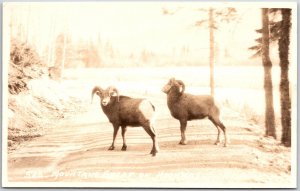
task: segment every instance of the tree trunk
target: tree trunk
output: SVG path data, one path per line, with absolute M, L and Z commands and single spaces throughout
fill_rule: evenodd
M 272 64 L 269 55 L 269 19 L 268 15 L 269 11 L 267 8 L 263 8 L 262 11 L 262 61 L 264 69 L 264 81 L 265 97 L 266 107 L 265 114 L 265 118 L 266 136 L 271 136 L 275 138 L 276 139 L 275 121 L 274 116 L 273 97 L 272 76 Z
M 209 25 L 210 41 L 210 85 L 211 95 L 214 96 L 214 25 L 213 14 L 213 10 L 211 7 L 209 10 Z
M 289 147 L 291 146 L 291 102 L 289 92 L 289 81 L 288 77 L 289 63 L 288 57 L 289 53 L 290 35 L 291 20 L 290 22 L 291 13 L 291 9 L 281 9 L 282 19 L 282 24 L 280 33 L 280 37 L 278 42 L 279 44 L 279 50 L 280 64 L 281 72 L 280 91 L 281 113 L 282 135 L 281 139 L 281 143 Z
M 53 57 L 54 53 L 55 37 L 54 32 L 55 34 L 54 25 L 54 20 L 53 16 L 51 16 L 49 26 L 50 26 L 49 29 L 50 33 L 49 34 L 48 43 L 48 47 L 47 62 L 47 66 L 50 67 L 54 65 Z
M 26 25 L 24 27 L 25 31 L 24 29 L 25 33 L 25 43 L 31 43 L 30 38 L 29 40 L 30 36 L 29 34 L 30 26 L 30 17 L 31 13 L 30 9 L 31 11 L 30 5 L 28 5 L 28 10 L 27 14 Z
M 66 33 L 64 33 L 63 40 L 63 48 L 62 52 L 63 50 L 62 55 L 62 60 L 60 69 L 61 71 L 61 77 L 60 75 L 61 79 L 63 78 L 63 74 L 65 65 L 66 57 L 66 45 L 67 47 L 66 43 L 66 39 L 67 37 Z

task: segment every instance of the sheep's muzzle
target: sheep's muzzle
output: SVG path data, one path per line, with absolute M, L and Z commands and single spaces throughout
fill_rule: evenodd
M 162 92 L 166 93 L 166 94 L 170 91 L 171 87 L 171 85 L 167 84 L 162 88 Z
M 110 101 L 110 97 L 105 97 L 107 98 L 103 98 L 103 100 L 101 102 L 103 106 L 107 106 L 108 105 Z

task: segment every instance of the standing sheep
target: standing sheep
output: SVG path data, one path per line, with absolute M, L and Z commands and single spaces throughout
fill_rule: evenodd
M 153 142 L 153 146 L 150 155 L 151 153 L 154 157 L 158 151 L 158 146 L 156 138 L 156 134 L 154 129 L 155 111 L 155 107 L 151 103 L 151 102 L 145 99 L 136 99 L 125 96 L 119 96 L 118 90 L 111 86 L 104 90 L 97 86 L 92 89 L 92 100 L 95 93 L 100 97 L 101 101 L 101 107 L 103 111 L 106 115 L 112 124 L 114 129 L 113 136 L 113 140 L 109 150 L 114 150 L 115 147 L 114 144 L 117 133 L 120 127 L 122 128 L 122 132 L 123 144 L 122 150 L 126 151 L 127 147 L 125 137 L 125 133 L 128 126 L 136 127 L 141 125 L 144 129 L 150 136 Z
M 202 119 L 206 117 L 215 125 L 218 130 L 218 135 L 215 144 L 220 144 L 220 127 L 224 133 L 225 139 L 224 147 L 225 145 L 225 148 L 228 144 L 226 128 L 220 120 L 219 117 L 220 113 L 219 108 L 215 105 L 213 97 L 209 95 L 193 95 L 186 93 L 184 93 L 185 87 L 184 83 L 180 80 L 175 80 L 175 78 L 171 78 L 167 84 L 163 87 L 162 91 L 167 94 L 167 104 L 172 116 L 180 121 L 181 139 L 182 140 L 178 143 L 183 145 L 187 144 L 185 133 L 187 124 L 187 121 L 199 119 Z

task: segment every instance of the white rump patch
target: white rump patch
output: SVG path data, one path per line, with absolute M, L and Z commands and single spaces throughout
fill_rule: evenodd
M 148 100 L 144 100 L 140 103 L 139 108 L 139 109 L 145 118 L 150 120 L 150 125 L 153 126 L 155 121 L 156 116 L 156 112 L 153 109 L 153 107 L 150 101 Z

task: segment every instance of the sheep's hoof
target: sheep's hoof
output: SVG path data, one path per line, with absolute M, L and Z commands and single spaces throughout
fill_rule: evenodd
M 225 142 L 224 147 L 228 147 L 228 145 L 230 144 L 226 143 Z
M 182 140 L 178 143 L 181 145 L 186 145 L 187 143 L 187 141 L 182 141 Z
M 151 150 L 150 154 L 152 154 L 152 156 L 156 156 L 157 151 L 155 150 Z
M 110 146 L 108 150 L 114 150 L 116 148 L 114 146 Z
M 213 144 L 218 145 L 220 144 L 220 141 L 217 141 Z
M 127 149 L 127 146 L 125 145 L 124 144 L 121 150 L 124 151 L 128 150 Z

